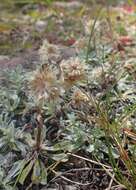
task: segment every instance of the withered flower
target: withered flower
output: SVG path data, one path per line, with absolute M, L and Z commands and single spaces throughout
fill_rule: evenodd
M 128 63 L 124 65 L 124 69 L 131 75 L 132 75 L 133 79 L 136 80 L 136 69 L 135 65 L 131 64 L 132 63 Z
M 78 82 L 84 80 L 85 78 L 85 70 L 83 66 L 78 58 L 72 58 L 66 61 L 67 60 L 64 60 L 62 61 L 60 65 L 63 77 L 64 82 L 64 86 L 65 88 L 69 88 L 71 87 Z
M 89 99 L 87 95 L 80 90 L 75 90 L 72 96 L 72 103 L 77 106 L 79 106 L 83 103 L 85 103 L 89 102 Z
M 40 47 L 39 52 L 40 60 L 43 65 L 45 63 L 49 61 L 47 60 L 57 61 L 60 57 L 60 51 L 56 45 L 51 44 L 46 40 L 44 40 L 43 45 Z
M 39 70 L 35 73 L 30 85 L 31 85 L 31 89 L 35 98 L 39 101 L 39 102 L 44 100 L 48 102 L 53 101 L 55 101 L 59 99 L 60 95 L 62 95 L 63 91 L 62 86 L 61 88 L 60 82 L 57 78 L 55 71 L 48 67 L 44 67 L 43 70 Z

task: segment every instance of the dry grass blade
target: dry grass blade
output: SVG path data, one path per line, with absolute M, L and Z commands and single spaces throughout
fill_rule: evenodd
M 71 180 L 61 175 L 64 175 L 62 174 L 58 175 L 58 174 L 56 171 L 52 170 L 52 172 L 56 175 L 57 175 L 56 177 L 58 178 L 59 177 L 64 180 L 70 183 L 75 184 L 81 186 L 87 186 L 91 184 L 92 183 L 82 183 L 74 181 Z M 55 179 L 54 178 L 54 180 L 55 180 Z
M 94 164 L 106 167 L 108 169 L 113 169 L 109 166 L 98 162 L 84 157 L 71 153 L 67 153 L 67 155 L 68 155 L 81 159 Z
M 115 175 L 114 173 L 110 181 L 108 188 L 104 189 L 107 190 L 111 190 L 111 187 L 114 180 Z

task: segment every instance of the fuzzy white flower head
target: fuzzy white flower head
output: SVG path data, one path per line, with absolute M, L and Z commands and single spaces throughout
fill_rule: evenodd
M 66 85 L 66 87 L 70 87 L 80 81 L 84 79 L 85 79 L 85 66 L 82 64 L 81 63 L 78 57 L 74 58 L 72 58 L 68 60 L 67 61 L 63 60 L 60 65 L 61 69 L 63 75 L 64 85 Z
M 48 60 L 50 60 L 55 61 L 59 59 L 60 55 L 60 51 L 56 45 L 51 44 L 46 40 L 44 40 L 42 45 L 39 50 L 39 54 L 41 63 L 43 64 L 48 62 Z
M 64 91 L 61 84 L 60 85 L 60 80 L 57 79 L 57 77 L 56 72 L 48 67 L 41 70 L 36 71 L 30 84 L 31 86 L 31 90 L 33 94 L 33 95 L 37 102 L 45 101 L 47 102 L 56 101 L 63 95 Z

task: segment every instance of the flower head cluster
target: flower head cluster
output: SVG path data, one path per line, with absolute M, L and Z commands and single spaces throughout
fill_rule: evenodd
M 56 68 L 52 67 L 53 65 L 46 64 L 42 65 L 42 68 L 35 72 L 35 73 L 32 80 L 31 81 L 31 90 L 33 93 L 33 94 L 37 101 L 41 102 L 42 101 L 43 103 L 43 100 L 47 102 L 56 101 L 60 100 L 60 98 L 68 88 L 69 89 L 78 82 L 84 79 L 85 77 L 85 73 L 83 65 L 82 66 L 78 58 L 71 58 L 70 60 L 64 61 L 64 60 L 60 63 L 60 67 L 58 67 L 59 69 Z M 58 74 L 58 69 L 59 71 L 59 73 Z

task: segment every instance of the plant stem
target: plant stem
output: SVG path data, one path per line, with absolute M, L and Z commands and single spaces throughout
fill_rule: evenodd
M 39 108 L 38 113 L 36 120 L 37 118 L 37 130 L 36 143 L 36 150 L 39 151 L 41 146 L 42 138 L 42 134 L 43 124 L 43 120 L 41 115 L 41 111 Z

